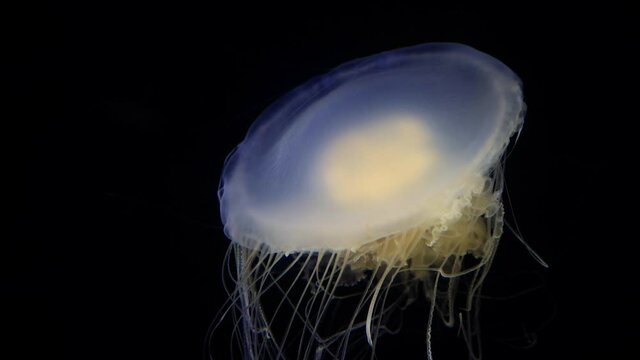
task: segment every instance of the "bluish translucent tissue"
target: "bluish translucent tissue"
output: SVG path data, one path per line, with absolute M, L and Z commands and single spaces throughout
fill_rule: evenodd
M 458 215 L 473 194 L 479 192 L 502 153 L 512 134 L 521 128 L 525 108 L 519 78 L 506 66 L 491 56 L 464 45 L 451 43 L 433 43 L 386 52 L 349 62 L 298 87 L 271 105 L 253 124 L 245 139 L 227 159 L 220 187 L 221 213 L 227 235 L 234 242 L 249 247 L 264 244 L 274 251 L 294 252 L 299 251 L 354 249 L 364 244 L 421 224 L 438 224 Z

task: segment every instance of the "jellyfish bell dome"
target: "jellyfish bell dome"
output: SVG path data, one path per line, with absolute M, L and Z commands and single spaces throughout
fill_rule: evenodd
M 445 227 L 461 215 L 475 194 L 485 191 L 488 175 L 498 164 L 511 135 L 520 130 L 525 109 L 519 78 L 506 66 L 491 56 L 464 45 L 451 43 L 433 43 L 386 52 L 347 63 L 298 87 L 268 108 L 255 122 L 244 139 L 226 161 L 219 191 L 222 218 L 227 236 L 236 244 L 251 248 L 266 246 L 270 251 L 287 253 L 326 250 L 354 250 L 373 241 L 417 227 Z

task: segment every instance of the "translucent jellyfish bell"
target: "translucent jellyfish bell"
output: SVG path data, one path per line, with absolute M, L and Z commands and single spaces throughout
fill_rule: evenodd
M 249 339 L 258 343 L 274 342 L 273 357 L 282 356 L 283 339 L 274 334 L 262 337 L 251 331 L 272 324 L 266 313 L 253 311 L 260 302 L 266 273 L 286 257 L 295 262 L 315 256 L 299 266 L 302 273 L 311 261 L 317 277 L 303 276 L 308 281 L 345 286 L 345 278 L 360 272 L 372 282 L 362 296 L 361 305 L 368 301 L 366 320 L 362 323 L 368 342 L 373 345 L 376 319 L 380 330 L 384 307 L 376 303 L 379 293 L 399 279 L 394 275 L 406 270 L 414 274 L 408 281 L 421 281 L 431 285 L 427 295 L 438 310 L 452 308 L 454 287 L 444 299 L 436 292 L 439 275 L 450 277 L 485 270 L 494 252 L 502 229 L 501 180 L 500 160 L 511 136 L 521 128 L 525 109 L 520 80 L 508 67 L 490 56 L 462 44 L 434 43 L 391 51 L 347 63 L 300 86 L 268 108 L 253 124 L 245 139 L 227 159 L 220 187 L 221 213 L 226 232 L 239 256 L 235 298 L 241 302 Z M 310 348 L 328 348 L 328 340 L 315 335 L 300 339 Z M 473 294 L 483 274 L 477 273 L 467 293 Z M 253 350 L 269 348 L 247 344 L 247 352 L 259 357 Z M 325 280 L 318 275 L 333 271 L 340 274 Z M 453 321 L 453 310 L 442 310 L 444 318 Z M 355 319 L 348 328 L 349 332 L 359 329 Z M 319 261 L 326 254 L 331 255 L 328 261 Z

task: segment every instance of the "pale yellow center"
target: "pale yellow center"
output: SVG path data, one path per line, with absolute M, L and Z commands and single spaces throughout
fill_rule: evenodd
M 397 195 L 404 194 L 411 189 L 433 169 L 437 156 L 430 140 L 428 131 L 421 121 L 410 116 L 404 116 L 375 123 L 366 128 L 353 130 L 335 139 L 323 154 L 321 164 L 321 175 L 328 194 L 334 201 L 344 206 L 366 206 L 386 201 Z

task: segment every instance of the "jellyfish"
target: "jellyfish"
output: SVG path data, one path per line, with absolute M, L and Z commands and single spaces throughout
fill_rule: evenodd
M 425 323 L 425 352 L 432 359 L 431 326 L 437 316 L 448 326 L 459 325 L 473 357 L 478 353 L 475 327 L 478 293 L 492 261 L 502 233 L 504 218 L 502 201 L 504 153 L 510 139 L 521 130 L 526 109 L 518 76 L 497 59 L 466 45 L 451 43 L 430 43 L 389 51 L 348 62 L 299 86 L 268 107 L 251 126 L 245 138 L 226 159 L 218 193 L 225 234 L 231 241 L 225 266 L 232 283 L 227 283 L 234 323 L 234 333 L 244 359 L 351 359 L 373 355 L 380 336 L 398 332 L 402 327 L 402 311 L 422 296 L 429 308 Z

